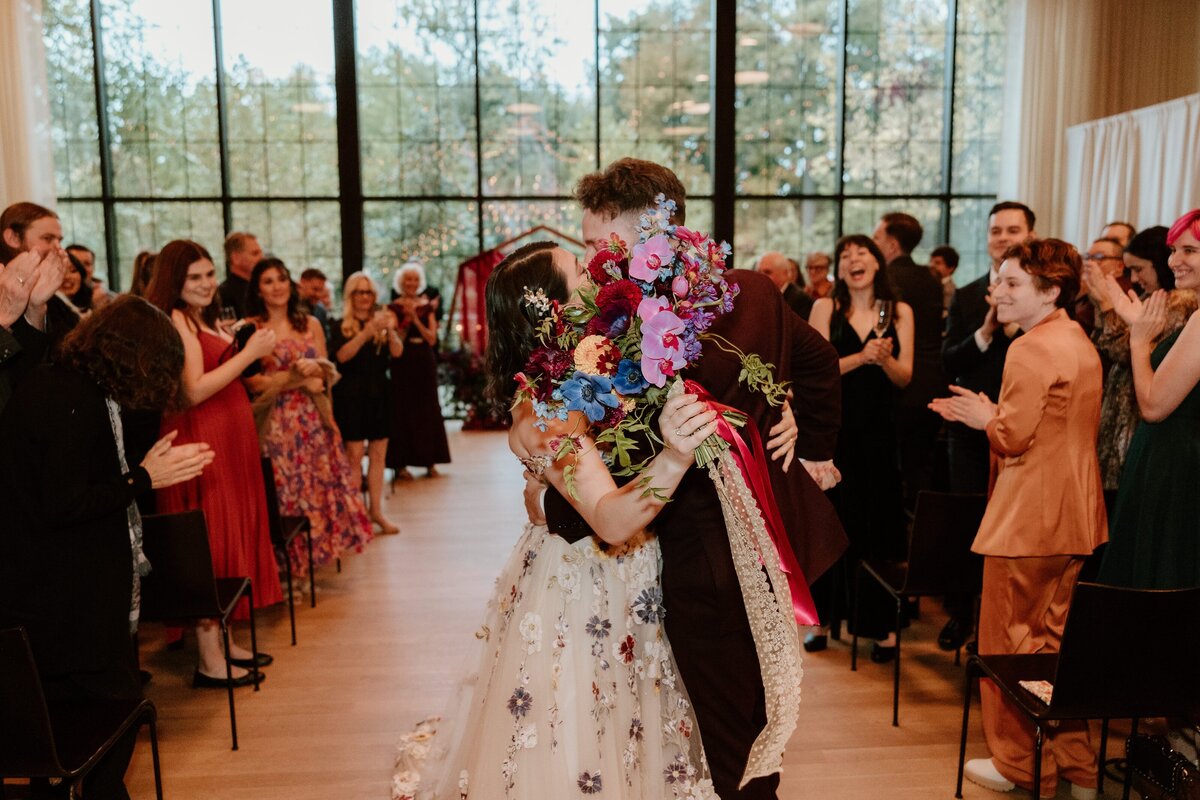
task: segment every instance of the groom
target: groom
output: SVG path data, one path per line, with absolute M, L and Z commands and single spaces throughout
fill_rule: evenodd
M 706 472 L 691 469 L 654 526 L 661 548 L 666 630 L 696 714 L 716 791 L 723 800 L 775 799 L 779 775 L 756 779 L 739 792 L 738 788 L 753 742 L 766 723 L 765 697 L 758 659 L 731 554 L 719 498 Z M 725 276 L 741 290 L 731 313 L 718 317 L 711 329 L 748 354 L 756 354 L 776 367 L 778 381 L 790 381 L 797 433 L 795 452 L 806 468 L 784 471 L 784 460 L 770 460 L 770 475 L 781 516 L 802 569 L 810 583 L 831 566 L 845 548 L 846 538 L 833 508 L 821 491 L 838 480 L 832 460 L 841 416 L 839 359 L 833 347 L 788 307 L 774 284 L 762 274 L 732 269 Z M 575 193 L 583 209 L 582 227 L 589 260 L 614 232 L 630 246 L 637 242 L 636 226 L 640 215 L 653 207 L 658 193 L 676 202 L 673 224 L 685 223 L 686 191 L 673 172 L 652 162 L 625 158 L 581 179 Z M 738 381 L 741 361 L 706 341 L 700 364 L 685 375 L 703 385 L 718 401 L 747 413 L 765 443 L 780 412 Z M 547 497 L 547 513 L 560 504 Z

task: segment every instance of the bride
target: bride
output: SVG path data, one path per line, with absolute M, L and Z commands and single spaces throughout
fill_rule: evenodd
M 668 399 L 658 424 L 665 446 L 643 474 L 659 492 L 645 493 L 639 480 L 618 488 L 588 434 L 586 418 L 578 412 L 548 425 L 537 419 L 529 401 L 513 408 L 509 446 L 528 475 L 551 485 L 567 497 L 594 533 L 548 530 L 535 490 L 525 491 L 530 520 L 500 575 L 483 624 L 476 635 L 482 646 L 473 670 L 458 687 L 445 716 L 425 721 L 402 741 L 393 788 L 394 800 L 527 800 L 597 794 L 611 797 L 715 800 L 692 710 L 664 635 L 658 544 L 646 530 L 694 461 L 693 450 L 716 429 L 715 414 L 690 394 Z M 524 368 L 538 342 L 524 305 L 530 291 L 565 304 L 581 281 L 582 269 L 574 256 L 551 242 L 523 246 L 497 266 L 487 285 L 488 377 L 494 396 L 510 401 L 516 391 L 515 375 Z M 575 453 L 555 458 L 565 437 L 575 438 Z

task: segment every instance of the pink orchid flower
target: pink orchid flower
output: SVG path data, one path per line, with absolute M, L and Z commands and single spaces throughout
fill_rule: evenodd
M 647 282 L 652 282 L 657 280 L 660 268 L 672 260 L 673 252 L 669 239 L 665 234 L 660 234 L 634 246 L 630 262 L 629 273 L 631 277 Z
M 685 322 L 671 311 L 665 298 L 645 298 L 639 306 L 638 313 L 643 320 L 641 330 L 643 338 L 641 367 L 643 376 L 649 383 L 659 387 L 665 386 L 667 376 L 672 376 L 687 363 L 683 353 L 683 344 L 681 336 L 685 329 Z

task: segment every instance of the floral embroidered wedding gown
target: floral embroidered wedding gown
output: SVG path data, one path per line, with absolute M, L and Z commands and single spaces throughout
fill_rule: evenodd
M 426 720 L 402 738 L 392 788 L 393 800 L 541 800 L 596 795 L 613 798 L 715 800 L 694 717 L 664 634 L 658 542 L 640 533 L 623 546 L 603 549 L 593 536 L 570 542 L 541 525 L 528 524 L 500 575 L 483 624 L 476 634 L 482 648 L 472 670 L 457 687 L 446 714 Z

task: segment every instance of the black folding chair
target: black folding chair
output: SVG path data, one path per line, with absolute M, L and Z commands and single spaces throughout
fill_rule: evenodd
M 163 798 L 154 703 L 147 699 L 73 702 L 67 706 L 48 706 L 25 629 L 18 627 L 0 630 L 0 784 L 4 778 L 60 779 L 69 785 L 69 796 L 75 799 L 86 776 L 101 759 L 132 727 L 147 723 L 149 727 L 157 799 Z M 0 798 L 5 790 L 0 786 Z
M 230 644 L 228 620 L 243 597 L 248 599 L 254 691 L 259 691 L 260 676 L 257 665 L 258 654 L 252 584 L 248 577 L 215 578 L 205 519 L 201 510 L 175 514 L 151 515 L 143 517 L 144 551 L 152 567 L 151 573 L 142 580 L 140 617 L 142 621 L 174 622 L 207 619 L 218 619 L 226 655 L 226 675 L 233 750 L 238 750 L 237 728 L 231 665 L 228 658 Z
M 1196 680 L 1200 651 L 1200 638 L 1194 634 L 1195 621 L 1200 619 L 1200 588 L 1177 590 L 1139 590 L 1080 582 L 1075 587 L 1059 653 L 972 656 L 967 663 L 956 791 L 955 797 L 961 799 L 969 714 L 974 677 L 990 678 L 1009 702 L 1035 726 L 1033 787 L 1040 787 L 1042 754 L 1046 726 L 1056 720 L 1103 720 L 1099 759 L 1102 768 L 1106 754 L 1108 720 L 1132 718 L 1135 732 L 1139 717 L 1183 716 L 1200 710 L 1200 681 Z M 1019 685 L 1022 681 L 1048 680 L 1054 688 L 1048 705 Z M 1134 629 L 1139 632 L 1138 642 L 1131 645 L 1125 635 Z M 1127 770 L 1123 797 L 1128 800 L 1131 781 Z M 1098 770 L 1102 793 L 1103 768 Z
M 987 496 L 980 494 L 962 494 L 922 491 L 918 496 L 910 538 L 908 556 L 906 562 L 862 561 L 855 578 L 854 610 L 856 631 L 861 583 L 864 574 L 873 579 L 894 598 L 896 605 L 896 654 L 893 671 L 893 726 L 898 726 L 898 706 L 901 664 L 901 627 L 904 598 L 956 594 L 975 596 L 980 593 L 982 580 L 982 557 L 972 553 L 970 549 L 986 508 Z M 857 669 L 858 636 L 855 632 L 852 639 L 851 670 Z M 956 650 L 955 663 L 959 663 L 960 655 Z
M 264 481 L 270 536 L 277 558 L 282 561 L 285 571 L 287 590 L 287 598 L 291 628 L 291 645 L 296 645 L 295 613 L 293 591 L 293 575 L 290 557 L 291 542 L 300 534 L 305 535 L 309 569 L 311 606 L 315 608 L 315 582 L 313 549 L 310 520 L 305 516 L 287 516 L 281 515 L 271 459 L 265 457 L 260 460 Z

